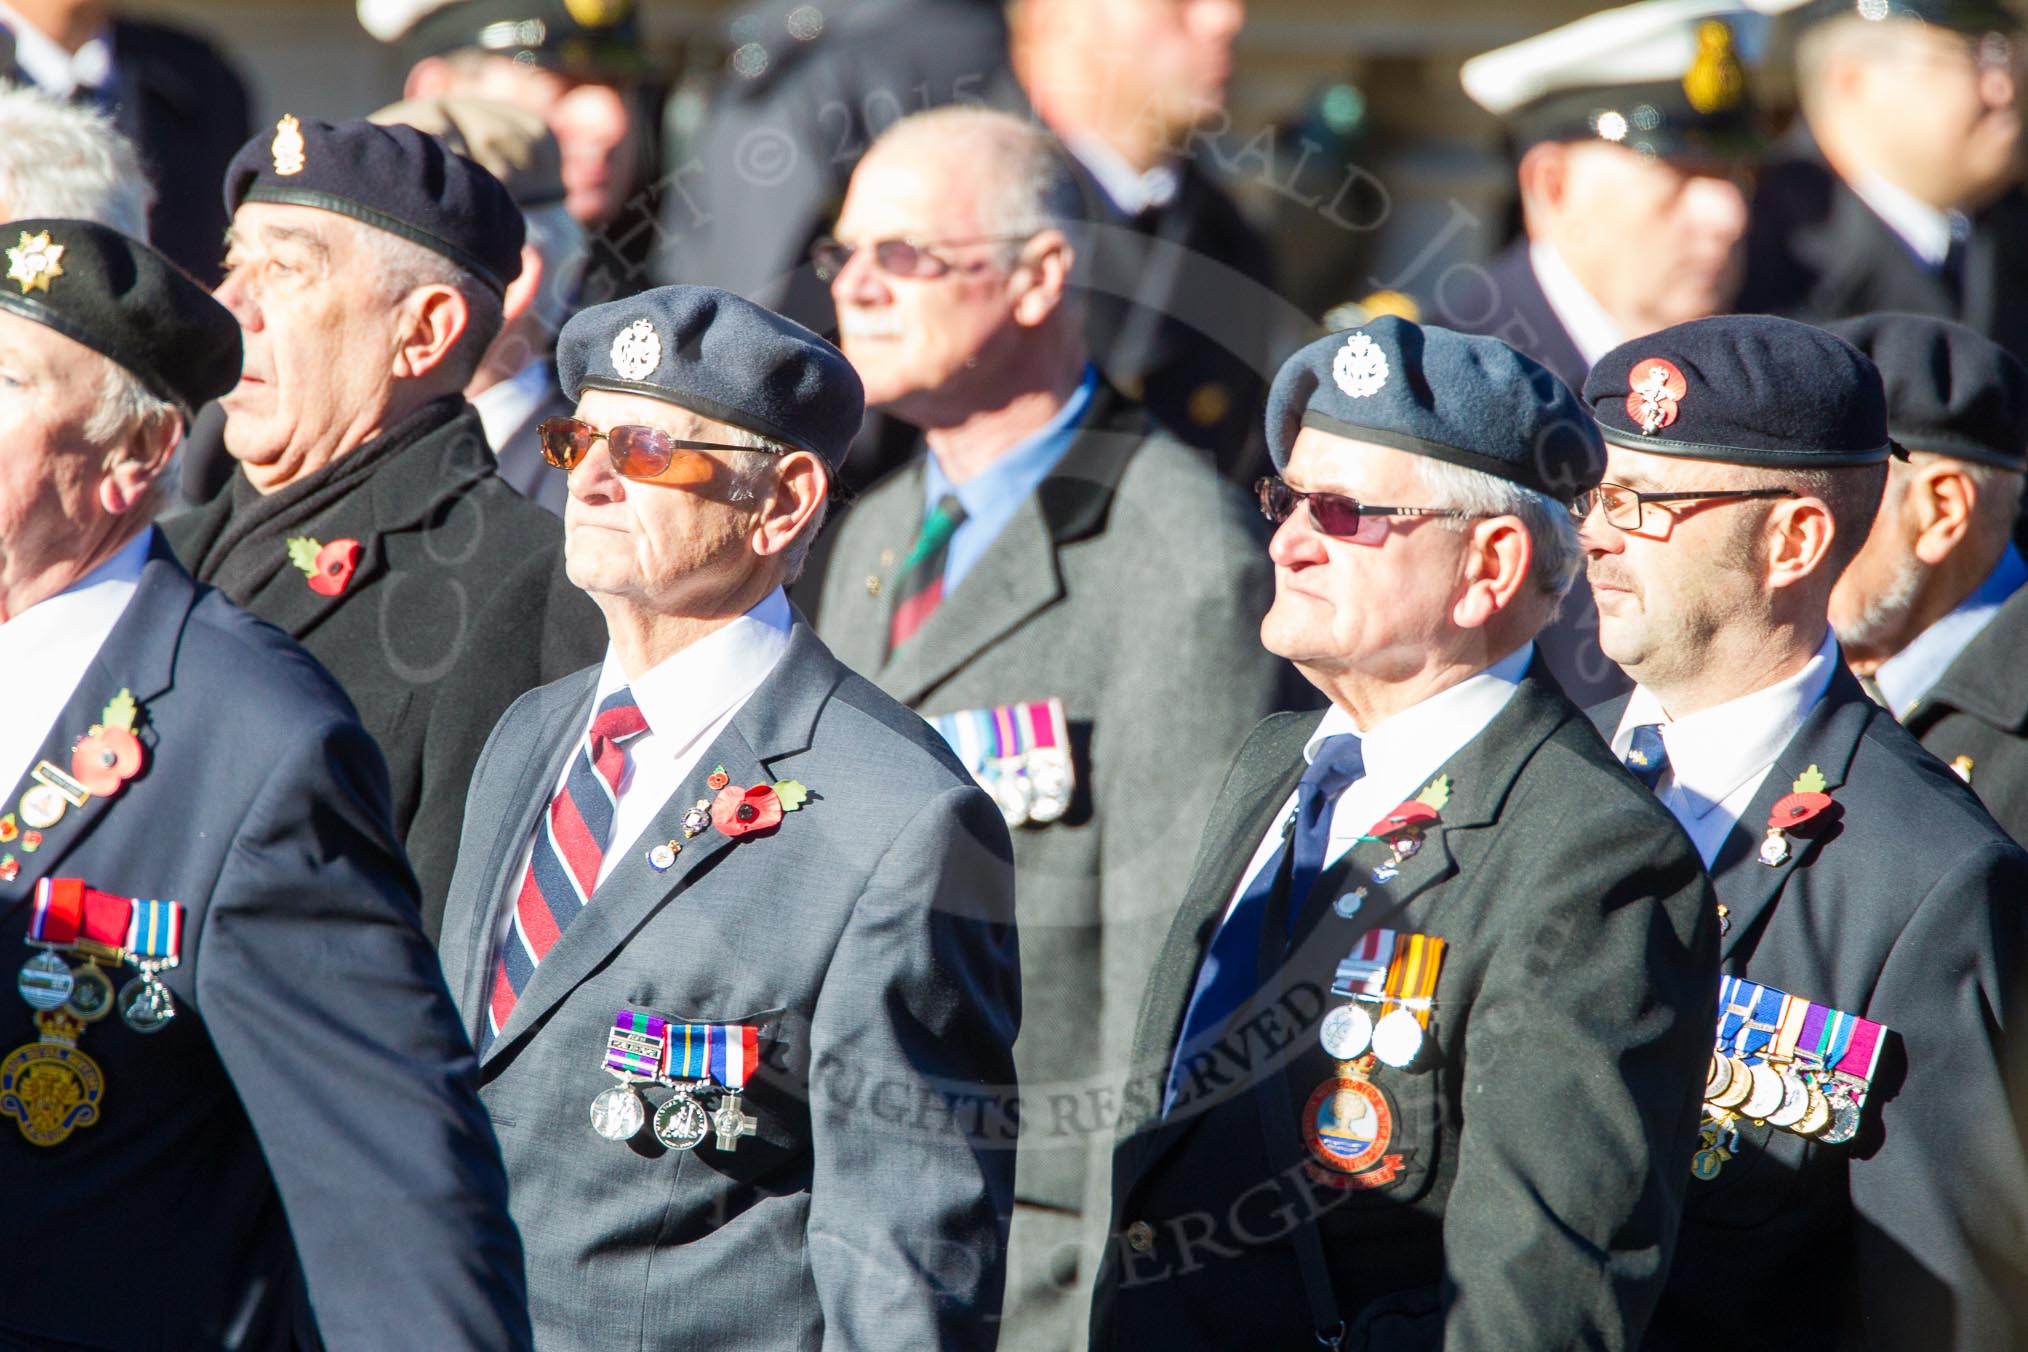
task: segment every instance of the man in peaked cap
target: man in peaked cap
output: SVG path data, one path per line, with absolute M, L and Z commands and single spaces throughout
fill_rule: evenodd
M 1012 1046 L 1019 1006 L 1009 840 L 998 810 L 926 724 L 838 662 L 786 602 L 863 409 L 861 385 L 837 350 L 802 328 L 723 290 L 672 286 L 583 311 L 563 330 L 558 367 L 577 414 L 545 426 L 545 446 L 570 475 L 569 575 L 604 611 L 610 640 L 603 664 L 528 695 L 501 720 L 476 771 L 442 947 L 446 975 L 481 1054 L 481 1093 L 502 1134 L 516 1215 L 529 1248 L 533 1318 L 544 1349 L 608 1348 L 614 1327 L 641 1330 L 643 1348 L 992 1347 L 1015 1162 Z
M 10 223 L 0 293 L 0 423 L 7 428 L 8 466 L 0 476 L 0 659 L 9 696 L 0 741 L 0 950 L 29 959 L 0 1012 L 0 1190 L 31 1223 L 6 1227 L 0 1261 L 34 1290 L 0 1308 L 0 1348 L 528 1348 L 522 1267 L 499 1153 L 477 1097 L 470 1050 L 416 916 L 416 892 L 391 824 L 385 766 L 337 685 L 294 643 L 187 576 L 150 525 L 163 470 L 193 409 L 233 385 L 241 366 L 234 319 L 162 255 L 99 224 L 41 218 Z M 107 1226 L 157 1238 L 139 1263 L 112 1259 Z M 116 1300 L 94 1253 L 119 1263 Z
M 389 761 L 396 823 L 421 886 L 425 932 L 436 935 L 472 768 L 491 725 L 520 693 L 595 660 L 601 644 L 596 613 L 565 579 L 557 521 L 500 480 L 479 419 L 462 396 L 502 323 L 504 294 L 521 269 L 522 219 L 508 192 L 488 173 L 415 128 L 356 122 L 333 125 L 287 116 L 235 158 L 225 192 L 234 214 L 227 278 L 215 294 L 241 322 L 246 355 L 240 379 L 223 398 L 225 445 L 239 469 L 209 503 L 168 523 L 169 541 L 194 574 L 301 641 L 344 687 Z
M 1647 1345 L 1658 1348 L 1758 1345 L 1987 1348 L 2020 1346 L 2028 1263 L 2028 1166 L 2008 1072 L 2028 934 L 2028 856 L 1997 827 L 1966 786 L 1872 702 L 1843 664 L 1826 615 L 1835 582 L 1868 537 L 1891 448 L 1887 405 L 1875 366 L 1842 339 L 1789 320 L 1746 315 L 1700 321 L 1637 339 L 1600 359 L 1583 392 L 1607 440 L 1607 478 L 1578 504 L 1604 650 L 1638 682 L 1629 699 L 1593 712 L 1602 732 L 1688 831 L 1710 873 L 1719 905 L 1723 977 L 1699 1143 L 1681 1237 Z
M 1502 338 L 1579 389 L 1591 362 L 1629 336 L 1727 309 L 1738 286 L 1746 213 L 1741 169 L 1758 147 L 1747 64 L 1763 43 L 1765 20 L 1731 0 L 1701 5 L 1651 0 L 1593 15 L 1465 62 L 1460 77 L 1469 96 L 1501 119 L 1515 148 L 1523 234 L 1478 272 L 1458 271 L 1429 300 L 1433 322 Z M 1581 706 L 1624 692 L 1623 678 L 1598 650 L 1595 611 L 1580 588 L 1540 641 L 1546 662 Z
M 1093 1342 L 1099 1349 L 1192 1346 L 1628 1347 L 1644 1325 L 1669 1262 L 1694 1135 L 1716 933 L 1709 892 L 1689 841 L 1611 757 L 1535 656 L 1532 643 L 1579 567 L 1568 502 L 1597 483 L 1603 459 L 1596 431 L 1566 385 L 1503 343 L 1388 318 L 1316 341 L 1285 363 L 1269 395 L 1267 439 L 1282 477 L 1261 482 L 1278 591 L 1261 636 L 1332 700 L 1325 714 L 1270 717 L 1243 746 L 1213 810 L 1192 883 L 1148 983 L 1114 1172 L 1114 1235 L 1094 1307 Z
M 1959 325 L 1925 316 L 1886 314 L 1845 321 L 1830 327 L 1876 362 L 1886 386 L 1890 433 L 1908 452 L 1907 460 L 1891 462 L 1882 504 L 1866 542 L 1833 591 L 1830 615 L 1848 665 L 1872 683 L 1871 690 L 1937 758 L 1951 765 L 2016 841 L 2028 841 L 2028 569 L 2011 537 L 2019 512 L 2028 442 L 2028 370 L 2002 347 Z
M 2002 0 L 1812 0 L 1795 15 L 1796 84 L 1802 113 L 1757 178 L 1740 308 L 1822 321 L 1890 310 L 1919 313 L 1961 321 L 2028 360 L 2028 313 L 2015 301 L 2028 274 L 2028 196 L 2020 187 L 2022 31 L 2018 13 Z M 1771 11 L 1795 7 L 1786 0 L 1760 0 Z

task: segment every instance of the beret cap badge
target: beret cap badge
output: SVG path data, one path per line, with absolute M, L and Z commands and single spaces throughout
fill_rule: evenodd
M 1353 332 L 1334 356 L 1332 370 L 1334 383 L 1350 398 L 1363 398 L 1375 394 L 1384 387 L 1390 375 L 1390 368 L 1385 354 L 1365 332 Z
M 305 167 L 305 144 L 298 119 L 292 114 L 286 114 L 277 122 L 275 135 L 270 147 L 275 174 L 286 177 L 301 173 Z
M 1687 394 L 1687 383 L 1682 373 L 1674 364 L 1659 358 L 1648 358 L 1637 363 L 1629 373 L 1630 391 L 1626 399 L 1627 414 L 1648 436 L 1670 425 L 1676 420 L 1680 401 Z
M 44 231 L 34 235 L 22 230 L 17 246 L 6 249 L 9 264 L 7 278 L 18 283 L 23 294 L 37 290 L 47 293 L 51 279 L 64 275 L 60 262 L 66 246 L 52 243 L 50 232 Z
M 608 355 L 616 374 L 627 381 L 642 381 L 654 372 L 661 359 L 661 343 L 650 321 L 644 318 L 635 321 L 614 337 Z
M 1731 109 L 1739 105 L 1745 96 L 1746 76 L 1735 49 L 1731 27 L 1718 19 L 1706 19 L 1697 28 L 1697 54 L 1682 81 L 1685 94 L 1695 112 L 1707 115 Z

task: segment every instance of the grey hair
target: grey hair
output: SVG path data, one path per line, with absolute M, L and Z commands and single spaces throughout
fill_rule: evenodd
M 795 448 L 747 429 L 727 424 L 728 442 L 746 448 L 736 453 L 731 465 L 733 475 L 727 498 L 734 505 L 756 504 L 772 486 L 781 457 L 794 453 Z M 791 585 L 801 576 L 814 543 L 830 513 L 830 498 L 828 493 L 815 518 L 807 524 L 784 555 L 787 572 L 782 584 Z
M 145 241 L 148 237 L 148 213 L 157 195 L 133 145 L 100 111 L 51 96 L 34 88 L 0 81 L 0 207 L 11 220 L 40 217 L 89 220 Z
M 1488 473 L 1419 455 L 1413 459 L 1422 488 L 1432 497 L 1428 505 L 1447 507 L 1483 517 L 1508 516 L 1520 518 L 1534 551 L 1529 574 L 1537 592 L 1550 602 L 1559 602 L 1576 580 L 1584 557 L 1575 522 L 1566 506 L 1545 494 Z M 1471 521 L 1447 518 L 1444 523 L 1460 531 L 1471 528 Z
M 499 334 L 504 322 L 503 297 L 485 282 L 444 255 L 386 231 L 358 222 L 349 222 L 362 248 L 370 255 L 376 267 L 382 296 L 392 306 L 420 288 L 435 285 L 450 286 L 464 299 L 469 316 L 467 328 L 446 358 L 443 369 L 449 388 L 461 389 L 471 380 L 487 350 Z
M 561 201 L 529 208 L 524 213 L 527 243 L 541 259 L 542 282 L 531 309 L 546 335 L 555 335 L 568 318 L 589 253 L 586 232 Z
M 93 445 L 109 451 L 120 449 L 135 433 L 152 431 L 163 424 L 183 422 L 181 410 L 174 404 L 155 395 L 130 371 L 107 358 L 93 353 L 103 365 L 99 396 L 82 429 L 83 436 Z

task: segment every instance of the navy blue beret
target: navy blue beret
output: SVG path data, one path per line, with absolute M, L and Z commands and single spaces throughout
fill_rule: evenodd
M 859 430 L 864 410 L 863 383 L 840 351 L 814 332 L 730 291 L 704 286 L 678 285 L 658 288 L 582 310 L 565 325 L 557 344 L 557 366 L 562 392 L 575 401 L 588 388 L 648 395 L 815 454 L 837 469 Z
M 1849 343 L 1817 327 L 1767 315 L 1730 315 L 1681 323 L 1620 345 L 1593 364 L 1582 391 L 1608 441 L 1643 452 L 1770 468 L 1830 468 L 1878 463 L 1891 454 L 1883 386 L 1875 366 Z
M 2004 348 L 1964 325 L 1915 314 L 1879 313 L 1826 326 L 1873 360 L 1885 384 L 1890 434 L 1902 446 L 2019 471 L 2028 463 L 2028 367 Z
M 1384 315 L 1359 328 L 1317 339 L 1287 359 L 1274 380 L 1267 401 L 1266 432 L 1276 469 L 1285 469 L 1297 431 L 1306 426 L 1351 439 L 1373 442 L 1485 472 L 1566 502 L 1597 485 L 1604 471 L 1604 450 L 1595 426 L 1569 388 L 1550 371 L 1498 339 L 1421 325 Z
M 238 382 L 242 361 L 240 329 L 233 315 L 201 286 L 155 249 L 102 225 L 75 219 L 29 219 L 7 223 L 1 236 L 8 267 L 0 286 L 0 309 L 40 323 L 101 354 L 133 374 L 157 397 L 177 405 L 188 418 L 198 406 L 229 391 Z
M 522 214 L 506 188 L 481 166 L 448 150 L 441 141 L 412 127 L 357 121 L 334 124 L 286 116 L 242 147 L 229 165 L 225 181 L 225 204 L 229 214 L 248 201 L 316 207 L 353 218 L 445 256 L 500 293 L 519 275 L 525 230 Z

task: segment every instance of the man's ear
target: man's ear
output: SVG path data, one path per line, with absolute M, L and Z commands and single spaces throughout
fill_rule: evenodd
M 1501 515 L 1475 523 L 1466 537 L 1466 547 L 1461 567 L 1465 588 L 1453 608 L 1453 621 L 1461 628 L 1482 627 L 1511 605 L 1527 579 L 1533 560 L 1533 543 L 1521 518 Z
M 1933 568 L 1941 564 L 1970 531 L 1979 499 L 1978 485 L 1959 462 L 1940 458 L 1914 467 L 1908 501 L 1916 516 L 1917 531 L 1912 550 L 1920 561 Z
M 1543 142 L 1532 146 L 1522 155 L 1517 172 L 1517 181 L 1524 207 L 1531 205 L 1556 211 L 1563 206 L 1569 187 L 1569 155 L 1566 146 L 1555 142 Z
M 1786 588 L 1820 573 L 1827 565 L 1836 531 L 1835 521 L 1827 504 L 1816 498 L 1807 496 L 1778 502 L 1770 514 L 1768 522 L 1767 584 L 1774 589 Z
M 1009 281 L 1021 279 L 1024 285 L 1014 304 L 1014 320 L 1027 327 L 1033 327 L 1043 322 L 1063 304 L 1074 263 L 1074 253 L 1068 237 L 1061 230 L 1045 229 L 1024 244 L 1019 261 Z
M 752 546 L 756 554 L 767 556 L 786 552 L 798 537 L 810 530 L 823 507 L 829 491 L 829 472 L 821 460 L 808 452 L 797 451 L 780 458 L 773 484 L 760 504 L 752 532 Z
M 133 432 L 124 446 L 112 453 L 106 474 L 99 484 L 98 495 L 101 507 L 110 515 L 120 515 L 134 509 L 166 470 L 184 431 L 184 420 L 180 416 L 150 421 Z
M 471 315 L 465 298 L 455 287 L 439 284 L 420 286 L 402 303 L 398 317 L 397 346 L 393 357 L 392 372 L 396 379 L 417 379 L 440 367 L 469 328 Z
M 503 296 L 503 329 L 512 327 L 529 309 L 540 295 L 545 276 L 542 255 L 532 244 L 524 244 L 521 251 L 521 272 L 507 287 Z

